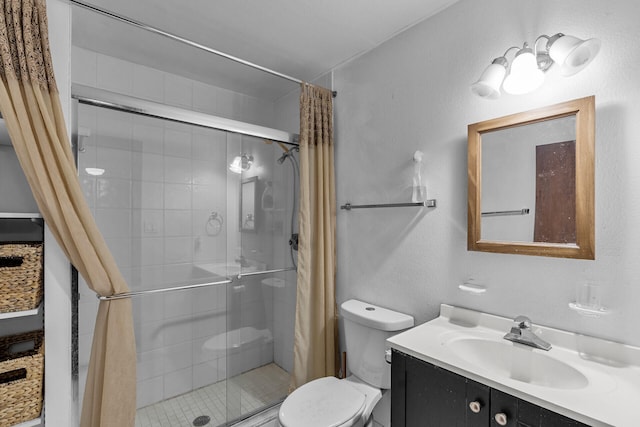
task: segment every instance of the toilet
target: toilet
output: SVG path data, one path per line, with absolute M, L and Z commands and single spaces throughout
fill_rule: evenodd
M 414 325 L 414 317 L 356 300 L 348 300 L 341 305 L 341 315 L 344 321 L 345 338 L 347 355 L 347 365 L 350 376 L 341 380 L 334 377 L 326 377 L 314 380 L 298 388 L 286 398 L 279 409 L 278 422 L 280 427 L 368 427 L 372 425 L 372 414 L 374 408 L 382 398 L 383 390 L 389 389 L 391 384 L 391 366 L 385 359 L 386 339 Z

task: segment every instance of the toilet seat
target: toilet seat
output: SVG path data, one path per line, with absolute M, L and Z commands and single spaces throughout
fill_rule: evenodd
M 365 409 L 366 396 L 356 388 L 346 382 L 333 377 L 324 377 L 307 383 L 289 395 L 281 405 L 279 413 L 279 422 L 284 427 L 340 427 L 353 425 L 354 421 L 361 417 Z

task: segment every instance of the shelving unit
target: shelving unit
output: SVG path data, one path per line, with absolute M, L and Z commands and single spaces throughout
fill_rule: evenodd
M 25 241 L 44 242 L 44 225 L 42 217 L 39 213 L 26 213 L 0 212 L 0 242 L 21 242 Z M 44 299 L 36 309 L 18 311 L 0 312 L 0 322 L 4 323 L 2 336 L 7 336 L 28 331 L 34 328 L 40 329 L 44 329 L 44 321 L 43 317 Z M 37 418 L 13 425 L 13 427 L 34 427 L 44 425 L 44 408 Z

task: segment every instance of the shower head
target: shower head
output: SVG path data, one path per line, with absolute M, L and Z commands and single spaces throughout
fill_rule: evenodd
M 284 152 L 277 160 L 278 165 L 279 164 L 282 164 L 287 157 L 288 157 L 289 153 L 288 152 Z
M 278 165 L 279 164 L 283 164 L 286 159 L 290 156 L 292 156 L 294 151 L 299 151 L 299 149 L 298 147 L 294 147 L 289 150 L 284 152 L 277 160 Z

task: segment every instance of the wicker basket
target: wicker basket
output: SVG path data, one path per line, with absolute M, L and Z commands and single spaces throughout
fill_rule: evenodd
M 7 427 L 36 418 L 40 415 L 42 407 L 43 391 L 44 356 L 43 331 L 34 331 L 0 338 L 0 427 Z M 23 345 L 33 343 L 33 348 L 22 351 L 19 346 Z
M 0 245 L 0 312 L 11 312 L 35 309 L 40 304 L 43 294 L 43 264 L 42 259 L 43 247 L 42 243 L 6 243 Z

